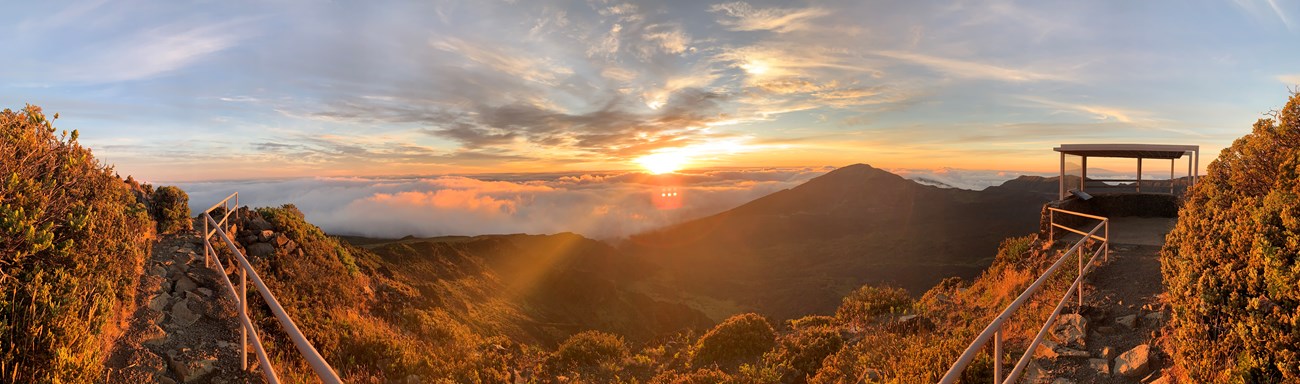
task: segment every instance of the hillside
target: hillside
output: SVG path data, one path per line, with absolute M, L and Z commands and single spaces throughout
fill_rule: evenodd
M 768 195 L 723 213 L 632 237 L 621 248 L 663 269 L 663 283 L 697 295 L 732 302 L 779 319 L 832 311 L 845 294 L 864 283 L 893 283 L 918 295 L 948 276 L 973 277 L 988 266 L 1000 240 L 1035 230 L 1043 197 L 1030 188 L 1013 184 L 983 192 L 925 186 L 862 163 L 835 170 L 797 187 Z

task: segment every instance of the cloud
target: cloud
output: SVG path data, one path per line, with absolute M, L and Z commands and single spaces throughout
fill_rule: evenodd
M 1061 74 L 1045 73 L 1022 69 L 1009 68 L 978 62 L 946 58 L 910 52 L 898 51 L 877 51 L 872 53 L 879 56 L 900 60 L 904 62 L 926 67 L 952 77 L 963 78 L 986 79 L 1013 82 L 1052 81 L 1072 81 L 1069 77 Z
M 40 74 L 31 76 L 28 80 L 56 83 L 99 84 L 148 79 L 169 74 L 193 65 L 231 47 L 251 36 L 251 29 L 246 19 L 235 20 L 195 26 L 191 23 L 178 23 L 139 29 L 129 34 L 95 44 L 90 44 L 48 53 L 59 58 L 46 58 L 54 65 L 43 65 L 39 68 L 27 68 Z
M 1080 113 L 1091 116 L 1097 120 L 1106 121 L 1114 121 L 1122 123 L 1149 123 L 1156 120 L 1149 118 L 1147 112 L 1124 108 L 1109 106 L 1090 104 L 1059 102 L 1039 97 L 1023 96 L 1022 99 L 1038 105 L 1048 107 L 1060 112 Z
M 418 178 L 316 178 L 257 181 L 206 182 L 179 184 L 189 193 L 193 207 L 200 207 L 221 199 L 233 191 L 239 191 L 241 204 L 257 207 L 292 203 L 304 212 L 308 220 L 332 234 L 396 238 L 408 235 L 420 236 L 576 232 L 594 238 L 613 239 L 720 212 L 768 194 L 795 186 L 827 171 L 823 168 L 788 168 L 703 171 L 666 176 L 654 176 L 638 173 L 583 173 L 453 176 Z M 659 209 L 654 200 L 663 188 L 674 188 L 682 202 L 680 209 Z
M 785 33 L 809 29 L 811 20 L 830 14 L 828 10 L 814 7 L 798 9 L 786 8 L 756 8 L 745 2 L 734 2 L 713 5 L 710 10 L 723 16 L 717 21 L 735 31 L 771 31 L 779 33 Z
M 1288 85 L 1295 86 L 1300 85 L 1300 73 L 1295 74 L 1291 74 L 1283 75 L 1276 76 L 1278 80 Z
M 887 169 L 890 172 L 925 185 L 930 185 L 945 188 L 954 188 L 972 190 L 983 190 L 992 186 L 1000 185 L 1006 181 L 1025 175 L 1036 176 L 1057 176 L 1056 174 L 1000 170 L 977 170 L 944 167 L 931 169 Z

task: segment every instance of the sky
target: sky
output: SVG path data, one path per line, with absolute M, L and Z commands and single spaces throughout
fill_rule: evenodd
M 1286 98 L 1300 76 L 1300 2 L 1277 0 L 1195 1 L 667 1 L 375 1 L 371 2 L 267 1 L 130 1 L 26 2 L 8 5 L 0 18 L 0 42 L 6 57 L 0 69 L 0 107 L 21 108 L 26 102 L 60 114 L 56 127 L 80 130 L 81 140 L 121 173 L 156 182 L 305 178 L 402 177 L 505 173 L 699 169 L 725 167 L 819 167 L 866 163 L 889 169 L 1051 172 L 1058 163 L 1052 147 L 1062 143 L 1132 142 L 1200 145 L 1208 160 Z

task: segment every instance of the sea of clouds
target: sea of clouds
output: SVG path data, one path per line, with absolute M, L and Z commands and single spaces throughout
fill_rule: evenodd
M 189 193 L 192 210 L 201 210 L 238 190 L 241 205 L 256 207 L 295 204 L 310 221 L 332 234 L 388 238 L 514 233 L 538 234 L 572 232 L 599 239 L 614 239 L 721 212 L 782 189 L 791 188 L 832 169 L 820 168 L 778 168 L 700 171 L 664 176 L 620 172 L 600 173 L 510 174 L 389 178 L 325 177 L 246 181 L 221 181 L 177 184 Z M 664 191 L 675 192 L 670 205 L 663 202 Z

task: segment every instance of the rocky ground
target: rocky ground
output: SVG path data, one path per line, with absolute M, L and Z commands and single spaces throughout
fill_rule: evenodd
M 203 246 L 198 230 L 174 235 L 166 235 L 154 246 L 137 289 L 137 308 L 127 329 L 111 350 L 103 381 L 109 383 L 229 383 L 264 382 L 258 370 L 246 374 L 239 365 L 239 326 L 236 301 L 225 285 L 217 268 L 205 266 Z M 256 359 L 251 350 L 248 354 L 250 368 L 256 368 Z
M 1102 263 L 1086 278 L 1085 299 L 1082 311 L 1067 303 L 1067 313 L 1059 317 L 1051 334 L 1039 348 L 1025 381 L 1044 383 L 1168 383 L 1170 379 L 1162 373 L 1167 356 L 1159 350 L 1156 343 L 1168 313 L 1163 301 L 1158 246 L 1113 244 L 1109 262 Z

